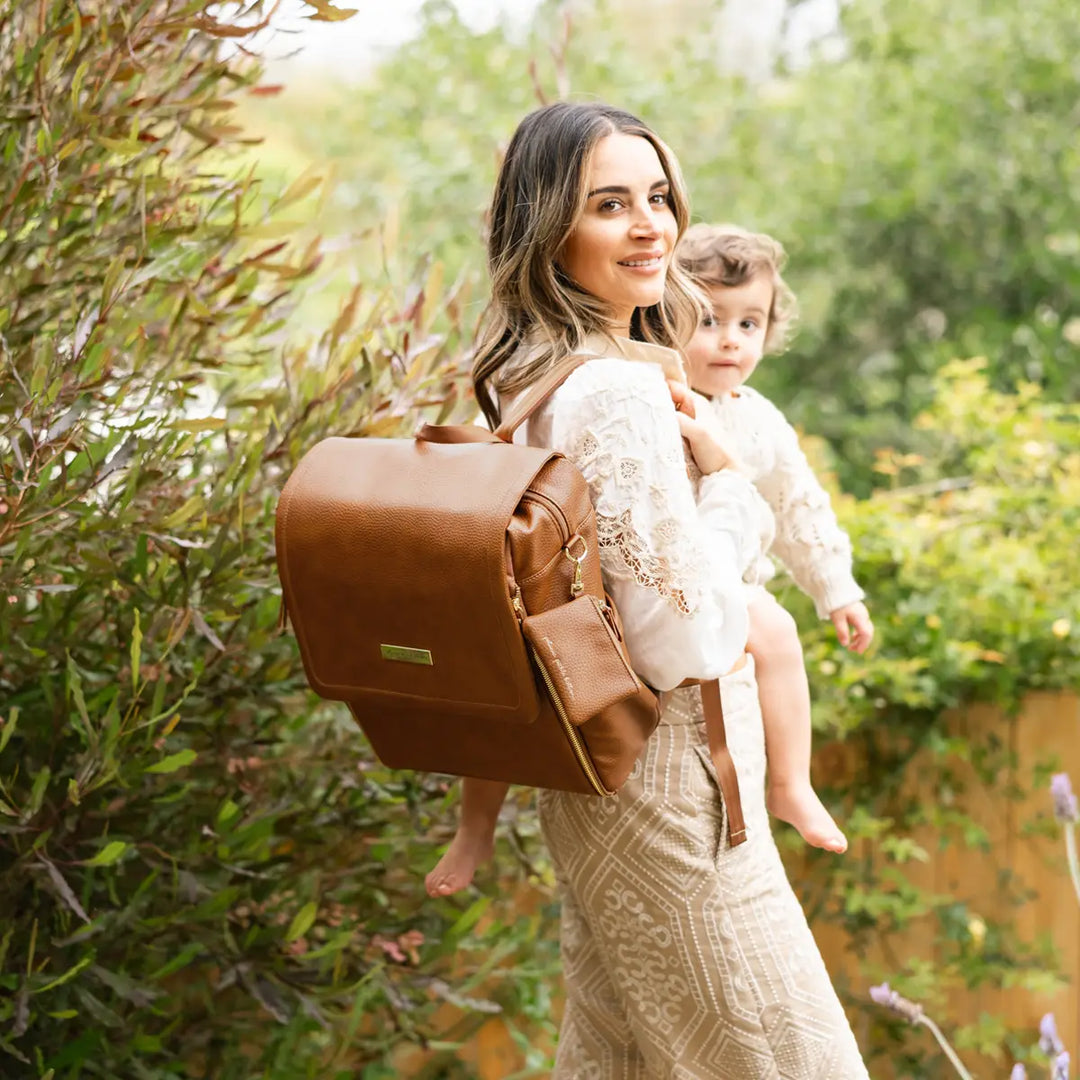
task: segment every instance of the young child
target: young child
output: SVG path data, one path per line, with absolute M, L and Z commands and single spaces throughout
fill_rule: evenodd
M 832 511 L 828 497 L 799 447 L 796 433 L 778 409 L 757 392 L 744 385 L 765 354 L 782 346 L 796 308 L 793 294 L 780 275 L 786 258 L 782 246 L 770 237 L 734 227 L 697 224 L 686 231 L 677 256 L 707 294 L 711 308 L 686 349 L 691 388 L 710 399 L 720 431 L 739 456 L 739 462 L 773 512 L 777 529 L 770 551 L 782 561 L 800 588 L 814 600 L 819 617 L 832 619 L 841 644 L 861 654 L 870 645 L 874 628 L 852 571 L 851 544 Z M 768 806 L 771 813 L 795 826 L 809 844 L 842 853 L 847 841 L 815 793 L 810 780 L 811 712 L 809 688 L 796 623 L 763 586 L 775 570 L 766 555 L 746 575 L 751 628 L 747 648 L 754 658 L 765 732 L 769 777 Z
M 815 602 L 820 615 L 831 617 L 843 645 L 862 653 L 870 643 L 874 630 L 851 570 L 851 548 L 786 419 L 766 398 L 742 385 L 768 349 L 780 346 L 794 312 L 794 297 L 780 275 L 784 259 L 783 248 L 770 238 L 731 227 L 691 226 L 679 247 L 678 258 L 697 277 L 712 306 L 687 348 L 691 388 L 711 401 L 718 433 L 737 451 L 741 468 L 748 473 L 775 516 L 776 532 L 772 548 Z M 848 843 L 810 783 L 811 718 L 809 689 L 796 623 L 763 586 L 773 573 L 773 565 L 765 555 L 747 574 L 750 633 L 747 648 L 755 659 L 769 765 L 768 809 L 776 816 L 794 825 L 809 844 L 841 853 Z M 425 880 L 431 896 L 447 896 L 469 885 L 476 868 L 492 856 L 495 825 L 509 785 L 470 778 L 463 782 L 460 825 L 448 849 Z

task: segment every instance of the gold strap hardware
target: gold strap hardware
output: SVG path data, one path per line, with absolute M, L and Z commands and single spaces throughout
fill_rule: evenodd
M 588 553 L 587 544 L 579 534 L 574 534 L 567 543 L 563 550 L 564 555 L 575 564 L 574 576 L 570 590 L 572 599 L 577 598 L 584 590 L 582 575 L 582 564 Z M 576 541 L 581 544 L 581 555 L 574 555 L 571 550 Z

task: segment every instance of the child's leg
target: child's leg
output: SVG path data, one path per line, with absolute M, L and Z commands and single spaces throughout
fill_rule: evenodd
M 810 694 L 803 655 L 794 618 L 764 589 L 754 591 L 749 603 L 750 627 L 748 650 L 754 657 L 765 733 L 768 765 L 768 807 L 771 813 L 795 826 L 809 844 L 840 853 L 847 849 L 847 840 L 812 788 L 810 777 L 811 741 L 811 715 Z
M 449 895 L 469 885 L 478 866 L 493 855 L 494 831 L 499 811 L 510 787 L 506 783 L 465 777 L 462 782 L 461 812 L 458 829 L 447 850 L 425 880 L 427 892 L 433 897 Z

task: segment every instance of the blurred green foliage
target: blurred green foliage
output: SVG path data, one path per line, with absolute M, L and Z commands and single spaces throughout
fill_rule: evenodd
M 683 0 L 678 19 L 618 1 L 577 6 L 570 23 L 549 3 L 526 28 L 470 32 L 444 0 L 428 2 L 421 33 L 354 88 L 323 83 L 274 96 L 240 51 L 259 13 L 234 24 L 241 6 L 149 0 L 81 12 L 73 0 L 0 1 L 0 982 L 0 1073 L 10 1077 L 233 1078 L 477 1076 L 462 1046 L 496 1012 L 508 1023 L 526 1077 L 543 1075 L 553 1029 L 554 904 L 526 793 L 507 806 L 497 866 L 480 883 L 498 896 L 428 902 L 421 881 L 452 826 L 454 791 L 439 779 L 383 770 L 342 712 L 309 697 L 291 638 L 280 635 L 271 532 L 276 491 L 299 455 L 324 434 L 406 434 L 419 410 L 435 418 L 468 408 L 460 377 L 483 296 L 482 217 L 501 146 L 540 93 L 602 96 L 644 114 L 683 158 L 699 215 L 771 230 L 788 244 L 804 329 L 790 352 L 763 365 L 760 384 L 810 431 L 827 437 L 842 486 L 869 499 L 841 499 L 882 639 L 871 658 L 848 657 L 817 627 L 806 637 L 821 730 L 855 747 L 865 771 L 838 793 L 853 840 L 872 838 L 892 863 L 812 861 L 802 885 L 812 912 L 842 927 L 858 950 L 919 918 L 936 919 L 945 959 L 939 970 L 913 957 L 888 978 L 912 996 L 940 1002 L 947 986 L 1054 981 L 1052 963 L 1005 924 L 988 927 L 992 949 L 972 951 L 960 906 L 905 882 L 912 826 L 935 823 L 945 845 L 980 841 L 970 819 L 911 801 L 902 781 L 912 754 L 928 753 L 947 786 L 956 761 L 972 759 L 990 776 L 1002 750 L 944 738 L 941 710 L 977 699 L 1015 705 L 1030 688 L 1077 685 L 1080 596 L 1070 561 L 1080 499 L 1077 369 L 1076 24 L 1063 2 L 861 0 L 843 7 L 840 33 L 795 58 L 778 44 L 763 76 L 723 73 L 716 56 L 733 54 L 714 4 Z M 940 1075 L 900 1033 L 873 1027 L 872 1046 L 920 1078 Z M 999 1016 L 961 1035 L 987 1050 L 1026 1039 Z M 253 183 L 243 150 L 253 128 L 270 139 L 248 150 L 264 183 Z M 531 908 L 512 903 L 523 879 L 537 887 Z M 783 598 L 811 625 L 810 609 L 788 589 Z M 320 19 L 340 15 L 323 0 L 309 2 Z
M 449 0 L 427 0 L 421 32 L 357 85 L 338 85 L 321 75 L 246 112 L 267 133 L 278 169 L 300 161 L 331 162 L 342 179 L 323 219 L 329 231 L 377 230 L 392 218 L 404 251 L 425 251 L 483 283 L 483 217 L 500 153 L 521 116 L 538 103 L 537 94 L 605 99 L 642 115 L 677 152 L 689 182 L 695 217 L 767 230 L 783 241 L 791 256 L 789 277 L 803 307 L 802 330 L 787 354 L 765 361 L 754 380 L 799 423 L 832 443 L 844 488 L 865 496 L 872 488 L 875 449 L 919 450 L 922 440 L 910 421 L 929 400 L 932 373 L 952 356 L 987 355 L 999 389 L 1021 378 L 1041 383 L 1053 397 L 1075 399 L 1080 389 L 1080 230 L 1075 211 L 1080 194 L 1080 151 L 1076 137 L 1080 28 L 1069 0 L 1032 0 L 1020 7 L 1008 0 L 860 0 L 842 5 L 837 30 L 796 50 L 782 29 L 770 55 L 739 72 L 740 41 L 723 5 L 702 1 L 543 3 L 525 27 L 510 21 L 478 34 L 463 23 Z
M 859 554 L 860 576 L 871 598 L 879 639 L 869 657 L 849 654 L 838 645 L 830 625 L 815 622 L 811 603 L 788 583 L 780 598 L 801 619 L 819 732 L 847 743 L 855 763 L 830 790 L 853 844 L 843 860 L 813 857 L 793 874 L 814 917 L 843 926 L 852 950 L 896 956 L 891 970 L 865 969 L 866 985 L 882 980 L 927 1005 L 930 1014 L 950 1028 L 955 987 L 1016 986 L 1044 992 L 1062 985 L 1054 952 L 1044 942 L 1022 940 L 1008 920 L 986 919 L 986 944 L 974 941 L 967 904 L 912 884 L 903 870 L 928 858 L 911 833 L 929 826 L 940 851 L 980 849 L 1002 872 L 998 888 L 1014 914 L 1043 884 L 1010 877 L 1001 854 L 990 851 L 984 824 L 962 809 L 964 788 L 981 782 L 1001 801 L 1028 793 L 1005 788 L 1012 752 L 1000 728 L 972 726 L 970 738 L 960 737 L 941 722 L 945 710 L 984 700 L 1014 712 L 1031 689 L 1075 689 L 1080 681 L 1080 586 L 1071 539 L 1080 525 L 1080 406 L 1053 402 L 1032 382 L 1005 393 L 992 389 L 985 358 L 947 363 L 935 377 L 931 405 L 914 420 L 928 450 L 924 456 L 882 451 L 874 465 L 883 486 L 867 501 L 838 496 L 838 510 Z M 936 1076 L 922 1039 L 870 1008 L 871 1049 L 902 1066 L 896 1075 Z M 999 1059 L 1007 1045 L 1017 1055 L 1029 1045 L 1031 1033 L 1015 1030 L 1010 1017 L 988 1016 L 957 1030 L 957 1043 Z M 903 955 L 897 935 L 920 920 L 932 920 L 938 959 Z M 1061 745 L 1046 746 L 1045 776 L 1025 779 L 1044 783 L 1069 731 L 1063 715 Z

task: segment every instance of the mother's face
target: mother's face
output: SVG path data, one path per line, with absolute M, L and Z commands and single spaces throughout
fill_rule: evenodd
M 613 330 L 627 334 L 634 309 L 656 305 L 663 296 L 669 264 L 677 237 L 677 225 L 670 201 L 670 185 L 654 146 L 646 138 L 616 132 L 601 139 L 594 148 L 587 179 L 588 196 L 584 211 L 564 244 L 558 260 L 564 272 L 584 290 L 606 302 L 611 309 Z

